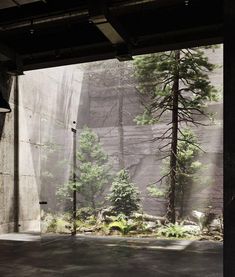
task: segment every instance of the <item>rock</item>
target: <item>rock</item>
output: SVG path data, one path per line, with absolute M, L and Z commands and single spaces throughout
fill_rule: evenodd
M 82 207 L 84 208 L 79 208 L 81 209 L 77 210 L 77 218 L 80 220 L 85 220 L 89 217 L 93 215 L 94 211 L 92 208 L 86 207 Z
M 146 224 L 145 227 L 146 225 L 145 230 L 147 231 L 154 232 L 158 226 L 159 225 L 155 222 L 143 222 Z
M 213 237 L 204 235 L 200 237 L 199 240 L 200 241 L 209 240 L 213 239 L 211 238 Z
M 210 226 L 210 230 L 213 231 L 220 231 L 221 233 L 222 229 L 221 231 L 222 227 L 221 220 L 219 219 L 215 219 L 211 222 Z
M 214 236 L 213 235 L 213 239 L 217 241 L 223 241 L 223 237 L 218 235 Z
M 77 229 L 81 232 L 87 233 L 88 232 L 94 232 L 95 231 L 95 227 L 81 227 Z
M 104 208 L 99 211 L 97 217 L 97 221 L 98 223 L 105 222 L 109 223 L 113 221 L 110 217 L 115 215 L 115 213 L 112 206 L 110 206 L 105 208 Z
M 84 233 L 87 235 L 91 235 L 93 232 L 88 231 Z
M 113 216 L 105 216 L 104 220 L 101 222 L 110 223 L 114 221 Z M 98 222 L 99 222 L 99 221 L 98 220 Z
M 193 235 L 199 235 L 200 233 L 200 227 L 196 225 L 184 225 L 184 229 L 189 233 Z
M 133 219 L 128 219 L 127 222 L 128 225 L 132 225 L 136 223 L 135 222 Z
M 183 225 L 191 225 L 198 226 L 198 224 L 196 222 L 188 220 L 183 220 Z
M 134 213 L 134 214 L 130 216 L 130 218 L 135 219 L 141 219 L 145 221 L 158 222 L 158 224 L 165 224 L 167 220 L 166 219 L 166 218 L 158 216 L 153 216 L 148 214 Z

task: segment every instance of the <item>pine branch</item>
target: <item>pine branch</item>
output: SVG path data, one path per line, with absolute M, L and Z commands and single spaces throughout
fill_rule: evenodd
M 163 148 L 164 150 L 167 146 L 171 145 L 171 142 L 168 143 L 158 148 L 161 152 Z
M 198 144 L 194 143 L 191 141 L 186 139 L 178 138 L 179 141 L 183 141 L 188 143 L 196 147 L 202 151 L 202 152 L 206 153 L 206 151 L 201 148 Z
M 169 176 L 170 176 L 172 170 L 169 171 L 159 179 L 155 182 L 151 183 L 154 184 L 160 183 L 160 186 L 162 184 L 163 180 Z
M 155 160 L 157 161 L 161 161 L 171 156 L 170 155 L 170 154 L 166 155 L 165 156 L 158 159 Z M 169 152 L 169 151 L 168 150 L 168 152 Z
M 172 131 L 172 127 L 168 128 L 160 137 L 156 137 L 151 140 L 152 141 L 156 141 L 160 139 L 162 139 L 162 137 L 164 137 L 171 129 Z M 171 135 L 171 134 L 170 133 L 170 135 Z
M 196 121 L 192 119 L 193 120 L 189 119 L 185 119 L 183 118 L 182 120 L 182 118 L 178 121 L 181 122 L 186 122 L 184 123 L 189 122 L 196 126 L 208 126 L 208 124 L 206 124 Z

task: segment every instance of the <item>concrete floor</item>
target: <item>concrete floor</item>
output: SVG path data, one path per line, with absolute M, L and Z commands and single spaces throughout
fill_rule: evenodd
M 84 236 L 78 236 L 74 238 L 67 236 L 44 236 L 41 240 L 39 236 L 23 234 L 9 234 L 0 236 L 0 277 L 45 277 L 49 276 L 64 277 L 135 277 L 167 276 L 176 277 L 222 277 L 222 243 L 184 241 L 164 240 L 121 238 L 108 237 L 100 238 Z

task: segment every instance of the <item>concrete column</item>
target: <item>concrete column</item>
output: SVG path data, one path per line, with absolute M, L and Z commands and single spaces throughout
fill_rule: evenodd
M 234 265 L 235 247 L 234 239 L 235 233 L 235 30 L 235 1 L 225 0 L 225 29 L 224 52 L 224 230 L 225 237 L 224 262 L 224 276 L 235 276 L 235 263 Z

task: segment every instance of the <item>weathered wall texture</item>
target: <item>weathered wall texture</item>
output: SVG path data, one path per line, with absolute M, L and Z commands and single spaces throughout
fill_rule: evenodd
M 48 202 L 48 206 L 55 211 L 58 207 L 55 196 L 56 186 L 69 180 L 69 166 L 72 147 L 72 135 L 71 131 L 72 123 L 77 117 L 77 109 L 79 102 L 79 95 L 82 78 L 82 71 L 76 66 L 58 68 L 28 72 L 24 75 L 19 77 L 18 87 L 19 95 L 19 132 L 18 137 L 19 143 L 17 148 L 16 142 L 17 138 L 15 120 L 14 96 L 16 89 L 15 83 L 11 84 L 2 81 L 1 84 L 5 93 L 5 99 L 10 94 L 10 104 L 13 112 L 4 116 L 0 114 L 0 150 L 1 154 L 0 165 L 0 233 L 9 232 L 14 231 L 14 222 L 16 219 L 16 203 L 18 206 L 18 223 L 20 232 L 29 231 L 40 231 L 40 221 L 41 211 L 39 203 L 40 200 Z M 18 170 L 19 180 L 15 180 L 16 174 L 15 154 L 18 153 Z M 18 191 L 17 196 L 14 187 L 17 185 Z M 58 168 L 58 161 L 61 161 L 61 168 Z
M 15 208 L 18 204 L 19 210 L 19 231 L 40 230 L 40 200 L 49 202 L 43 208 L 54 211 L 66 209 L 66 202 L 60 203 L 56 195 L 56 188 L 69 180 L 71 173 L 70 165 L 73 145 L 71 127 L 75 127 L 72 122 L 77 119 L 77 129 L 85 125 L 89 126 L 99 135 L 104 148 L 108 153 L 115 173 L 123 166 L 129 169 L 132 179 L 138 186 L 141 191 L 142 202 L 144 210 L 153 214 L 165 214 L 165 199 L 155 200 L 148 196 L 146 188 L 148 184 L 157 180 L 160 176 L 161 158 L 156 150 L 156 145 L 150 141 L 167 127 L 164 123 L 152 126 L 136 126 L 133 120 L 142 110 L 136 91 L 136 83 L 132 75 L 133 69 L 130 62 L 121 63 L 115 60 L 93 63 L 85 65 L 69 66 L 28 72 L 19 78 L 19 150 L 16 146 L 17 139 L 15 118 L 16 112 L 15 105 L 16 85 L 1 75 L 1 87 L 5 98 L 9 99 L 12 109 L 12 113 L 5 115 L 0 114 L 0 233 L 14 231 Z M 196 132 L 203 148 L 206 152 L 201 159 L 207 166 L 204 171 L 205 179 L 210 175 L 212 180 L 211 184 L 192 187 L 190 197 L 186 204 L 188 209 L 206 206 L 210 203 L 218 214 L 222 211 L 222 151 L 222 106 L 221 102 L 210 107 L 218 112 L 217 118 L 220 120 L 216 125 L 204 128 L 199 128 Z M 207 52 L 213 63 L 222 64 L 222 47 L 214 52 Z M 211 75 L 212 82 L 222 89 L 222 69 L 221 68 Z M 19 183 L 16 177 L 17 162 L 17 152 L 19 156 Z M 18 200 L 16 198 L 17 188 L 19 189 Z
M 2 92 L 5 99 L 9 101 L 12 108 L 12 112 L 8 114 L 0 114 L 0 151 L 1 155 L 0 164 L 0 233 L 12 231 L 14 228 L 14 155 L 14 139 L 14 116 L 15 112 L 14 99 L 14 85 L 11 79 L 5 74 L 1 72 L 0 79 L 0 88 Z
M 22 212 L 28 218 L 40 220 L 39 205 L 39 201 L 46 201 L 48 204 L 42 207 L 56 211 L 58 207 L 57 199 L 55 195 L 56 187 L 63 183 L 67 182 L 69 177 L 69 169 L 72 147 L 72 136 L 71 127 L 74 127 L 73 122 L 77 117 L 77 108 L 79 104 L 79 95 L 82 78 L 82 73 L 77 66 L 70 66 L 51 69 L 28 72 L 20 79 L 20 99 L 21 103 L 20 116 L 20 182 L 21 194 L 29 198 L 25 201 L 22 201 Z M 64 203 L 60 203 L 62 211 Z M 31 211 L 26 209 L 32 207 Z M 37 211 L 33 209 L 37 206 Z
M 81 99 L 83 99 L 87 106 L 86 113 L 80 109 L 78 120 L 81 126 L 86 125 L 92 128 L 100 136 L 104 149 L 108 152 L 115 171 L 123 167 L 123 160 L 125 168 L 129 169 L 132 179 L 138 186 L 141 192 L 144 210 L 153 214 L 165 214 L 165 199 L 152 199 L 147 192 L 147 185 L 158 180 L 161 176 L 161 155 L 157 150 L 157 144 L 150 141 L 165 130 L 169 121 L 169 116 L 166 116 L 161 124 L 157 124 L 153 126 L 137 126 L 132 119 L 143 110 L 136 92 L 136 82 L 133 76 L 133 70 L 131 62 L 120 63 L 117 61 L 110 60 L 105 62 L 98 62 L 87 65 L 84 77 Z M 202 209 L 210 204 L 216 213 L 221 214 L 223 205 L 223 187 L 222 183 L 223 177 L 223 169 L 222 128 L 222 101 L 210 105 L 209 109 L 217 113 L 216 118 L 216 125 L 205 127 L 193 128 L 205 152 L 200 159 L 204 166 L 204 170 L 201 173 L 203 181 L 193 185 L 189 190 L 185 208 L 188 213 L 193 209 Z M 222 65 L 222 47 L 213 51 L 208 49 L 207 53 L 210 61 L 221 66 Z M 222 66 L 209 76 L 212 82 L 222 93 Z M 203 117 L 198 120 L 205 120 Z

